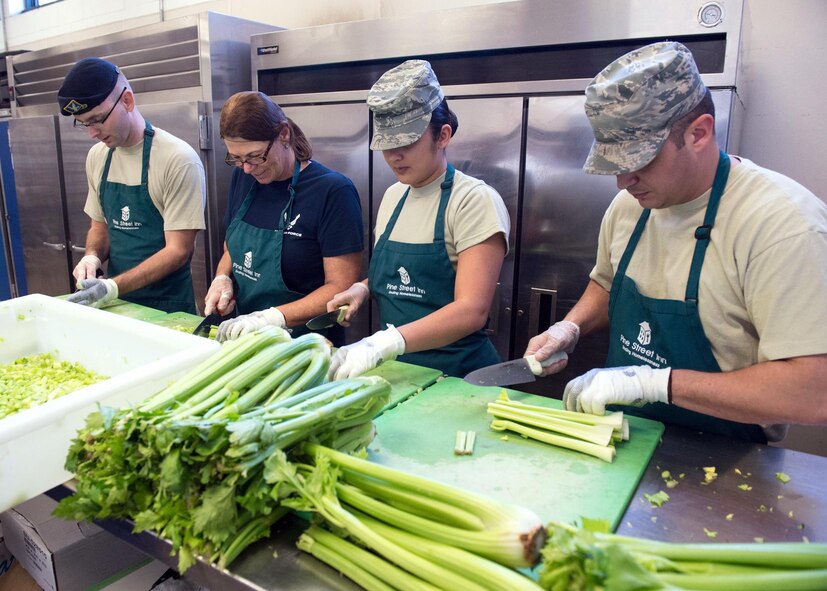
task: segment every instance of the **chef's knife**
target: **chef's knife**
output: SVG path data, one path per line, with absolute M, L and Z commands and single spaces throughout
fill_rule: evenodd
M 348 305 L 343 305 L 333 311 L 315 317 L 311 319 L 306 323 L 306 327 L 311 330 L 319 330 L 331 327 L 339 323 L 343 320 L 348 309 Z
M 198 336 L 203 336 L 209 338 L 210 333 L 212 326 L 216 326 L 225 320 L 229 319 L 231 316 L 223 316 L 217 312 L 207 315 L 198 325 L 195 329 L 192 334 Z
M 540 362 L 532 355 L 524 358 L 513 360 L 481 368 L 471 372 L 464 377 L 465 381 L 475 385 L 486 386 L 505 386 L 535 381 L 545 367 L 562 360 L 567 359 L 567 353 L 561 351 Z

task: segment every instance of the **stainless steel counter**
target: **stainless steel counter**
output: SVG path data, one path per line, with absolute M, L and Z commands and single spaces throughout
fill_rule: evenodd
M 805 537 L 813 542 L 827 542 L 827 489 L 824 485 L 824 474 L 827 470 L 827 458 L 768 446 L 737 442 L 668 426 L 662 440 L 621 522 L 618 533 L 668 541 L 752 542 L 756 537 L 768 541 L 801 541 Z M 276 525 L 270 538 L 252 545 L 233 564 L 230 571 L 221 571 L 202 562 L 186 572 L 186 578 L 218 591 L 281 590 L 351 590 L 359 588 L 319 561 L 295 549 L 295 541 L 307 524 L 298 517 L 289 516 Z M 131 524 L 123 521 L 104 521 L 99 524 L 115 535 L 133 544 L 150 555 L 175 567 L 176 559 L 170 556 L 170 544 L 150 533 L 131 534 Z M 667 491 L 671 499 L 660 507 L 654 507 L 642 495 Z M 714 467 L 718 477 L 708 484 L 704 484 L 704 467 Z M 50 496 L 59 498 L 71 492 L 66 485 L 49 491 Z M 662 472 L 668 470 L 678 484 L 671 489 L 666 486 Z M 790 479 L 786 485 L 776 478 L 776 472 L 788 475 Z

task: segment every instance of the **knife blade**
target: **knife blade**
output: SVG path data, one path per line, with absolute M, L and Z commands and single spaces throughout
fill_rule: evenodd
M 311 319 L 306 323 L 306 327 L 311 330 L 319 330 L 331 327 L 343 320 L 348 309 L 348 305 L 343 305 L 335 310 L 315 317 Z
M 192 332 L 193 335 L 200 336 L 209 337 L 212 326 L 216 326 L 225 320 L 230 319 L 229 315 L 225 317 L 217 312 L 213 312 L 205 317 Z
M 465 381 L 475 385 L 486 386 L 505 386 L 535 381 L 545 367 L 562 360 L 567 359 L 567 353 L 561 351 L 538 363 L 534 355 L 485 367 L 472 371 L 464 377 Z

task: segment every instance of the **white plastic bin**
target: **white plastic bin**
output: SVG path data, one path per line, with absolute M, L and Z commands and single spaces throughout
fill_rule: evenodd
M 51 352 L 57 359 L 81 363 L 85 367 L 110 378 L 41 405 L 19 412 L 0 421 L 0 511 L 6 510 L 71 478 L 71 474 L 63 469 L 69 444 L 89 413 L 97 409 L 97 403 L 117 407 L 140 401 L 155 393 L 218 350 L 219 345 L 214 341 L 41 295 L 36 294 L 0 302 L 0 363 L 8 363 L 20 357 Z

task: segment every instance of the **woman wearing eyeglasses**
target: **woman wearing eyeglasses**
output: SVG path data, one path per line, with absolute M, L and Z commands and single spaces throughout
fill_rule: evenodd
M 226 229 L 225 249 L 205 301 L 205 312 L 226 315 L 236 308 L 241 315 L 220 324 L 217 337 L 219 341 L 230 340 L 267 325 L 292 328 L 294 336 L 306 331 L 303 324 L 313 317 L 325 313 L 327 301 L 358 279 L 363 247 L 362 213 L 358 193 L 349 178 L 313 161 L 310 141 L 270 98 L 258 91 L 235 93 L 225 104 L 220 115 L 220 134 L 227 148 L 226 163 L 234 167 L 224 221 Z M 336 345 L 342 344 L 344 330 L 336 325 L 324 335 Z

